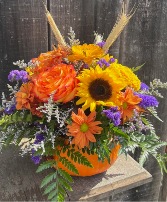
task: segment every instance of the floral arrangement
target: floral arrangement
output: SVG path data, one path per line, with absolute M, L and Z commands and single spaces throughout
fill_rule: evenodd
M 157 88 L 167 88 L 167 83 L 162 83 L 159 79 L 154 79 L 149 86 L 141 82 L 135 73 L 138 70 L 142 67 L 130 68 L 121 64 L 112 56 L 108 52 L 109 48 L 114 42 L 133 14 L 126 15 L 124 9 L 122 13 L 106 41 L 103 40 L 102 36 L 95 33 L 95 41 L 91 44 L 80 44 L 79 40 L 75 38 L 75 32 L 71 29 L 69 35 L 69 45 L 65 42 L 48 10 L 46 15 L 57 40 L 59 45 L 49 52 L 40 54 L 39 58 L 34 58 L 27 64 L 22 61 L 13 63 L 20 68 L 9 73 L 8 80 L 15 85 L 8 85 L 10 96 L 6 98 L 3 92 L 0 125 L 0 147 L 7 146 L 12 143 L 20 146 L 21 155 L 29 153 L 35 164 L 40 164 L 37 173 L 53 167 L 57 168 L 46 176 L 42 182 L 41 187 L 45 188 L 44 194 L 48 194 L 48 200 L 57 201 L 63 201 L 66 196 L 66 190 L 71 191 L 71 184 L 72 180 L 70 173 L 78 176 L 79 172 L 73 162 L 83 165 L 88 168 L 94 167 L 86 156 L 97 154 L 98 160 L 102 162 L 106 160 L 110 163 L 112 150 L 117 147 L 120 153 L 134 152 L 137 147 L 141 149 L 140 163 L 142 166 L 150 154 L 156 158 L 162 171 L 167 171 L 165 164 L 167 160 L 167 156 L 159 153 L 158 149 L 167 144 L 159 139 L 152 124 L 149 120 L 150 116 L 154 116 L 161 121 L 157 114 L 156 109 L 159 103 L 156 97 L 162 97 Z

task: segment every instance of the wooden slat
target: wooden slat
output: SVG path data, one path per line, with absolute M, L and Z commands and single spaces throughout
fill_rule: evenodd
M 1 45 L 0 52 L 0 72 L 1 70 L 0 79 L 0 95 L 2 91 L 6 91 L 7 76 L 10 70 L 14 69 L 13 62 L 24 59 L 27 63 L 31 58 L 37 57 L 41 52 L 47 51 L 48 47 L 47 23 L 41 1 L 37 0 L 7 0 L 3 1 L 0 1 L 0 47 Z M 46 2 L 46 0 L 43 1 Z

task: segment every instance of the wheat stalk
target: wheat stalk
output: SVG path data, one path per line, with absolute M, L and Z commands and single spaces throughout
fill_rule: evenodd
M 44 5 L 46 12 L 46 14 L 45 12 L 48 21 L 50 25 L 54 35 L 59 45 L 63 47 L 67 47 L 67 45 L 57 26 L 52 16 L 48 10 L 47 9 L 46 5 L 44 3 Z
M 123 1 L 122 8 L 122 12 L 118 17 L 116 22 L 111 32 L 108 37 L 104 46 L 103 47 L 104 52 L 107 53 L 107 52 L 111 46 L 115 41 L 123 30 L 124 28 L 127 24 L 135 12 L 137 8 L 135 8 L 136 6 L 133 7 L 129 14 L 127 14 L 125 13 L 126 9 L 126 5 Z

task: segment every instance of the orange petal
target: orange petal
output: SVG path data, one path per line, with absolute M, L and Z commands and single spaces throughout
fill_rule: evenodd
M 90 140 L 88 141 L 95 142 L 96 142 L 96 140 L 93 134 L 89 131 L 88 130 L 85 134 L 87 138 L 88 139 Z
M 73 112 L 72 115 L 72 120 L 78 124 L 80 125 L 83 124 L 84 120 L 82 117 L 77 115 Z
M 94 111 L 93 113 L 92 111 L 88 117 L 87 121 L 88 123 L 94 121 L 96 117 L 96 112 Z

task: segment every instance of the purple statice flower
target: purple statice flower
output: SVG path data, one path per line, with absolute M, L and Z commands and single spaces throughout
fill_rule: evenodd
M 140 90 L 149 90 L 149 86 L 142 82 L 141 83 Z
M 13 113 L 16 109 L 16 105 L 14 104 L 12 105 L 11 106 L 4 109 L 4 113 L 7 115 L 13 114 Z
M 8 78 L 8 80 L 11 82 L 16 81 L 20 79 L 19 76 L 19 71 L 17 70 L 13 70 L 9 73 Z
M 38 133 L 37 135 L 36 133 L 36 141 L 35 139 L 34 144 L 38 144 L 45 139 L 44 135 L 42 133 Z
M 159 103 L 158 101 L 154 96 L 142 94 L 136 93 L 138 97 L 139 96 L 141 99 L 142 97 L 142 100 L 139 104 L 140 107 L 144 109 L 148 108 L 149 107 L 157 107 Z
M 19 81 L 20 80 L 24 83 L 28 81 L 28 73 L 26 71 L 22 70 L 21 71 L 17 70 L 13 70 L 9 73 L 8 78 L 8 80 L 11 82 L 15 81 Z
M 32 154 L 31 159 L 34 163 L 35 164 L 39 164 L 41 159 L 41 156 L 37 155 L 37 156 L 34 155 L 35 151 L 36 150 L 32 149 Z
M 39 128 L 44 131 L 47 131 L 47 128 L 45 124 L 42 124 L 38 122 L 34 122 L 33 125 L 37 127 L 38 128 Z
M 104 59 L 103 58 L 101 59 L 97 62 L 97 65 L 98 63 L 101 68 L 104 64 L 107 68 L 108 67 L 110 66 L 110 63 L 109 63 Z
M 96 44 L 101 48 L 103 48 L 103 47 L 105 44 L 105 42 L 103 41 Z
M 83 67 L 84 68 L 86 69 L 90 67 L 86 64 L 84 64 Z
M 110 58 L 109 63 L 114 63 L 115 61 L 115 59 L 114 58 Z
M 32 156 L 31 159 L 34 163 L 35 164 L 39 164 L 41 159 L 41 157 L 39 156 Z
M 114 124 L 116 126 L 120 125 L 121 121 L 121 115 L 120 110 L 119 112 L 117 107 L 111 107 L 111 108 L 107 110 L 103 110 L 102 113 L 104 113 L 108 119 L 110 119 Z
M 21 79 L 23 83 L 28 82 L 28 73 L 26 71 L 22 70 L 18 73 L 20 73 L 20 81 Z

